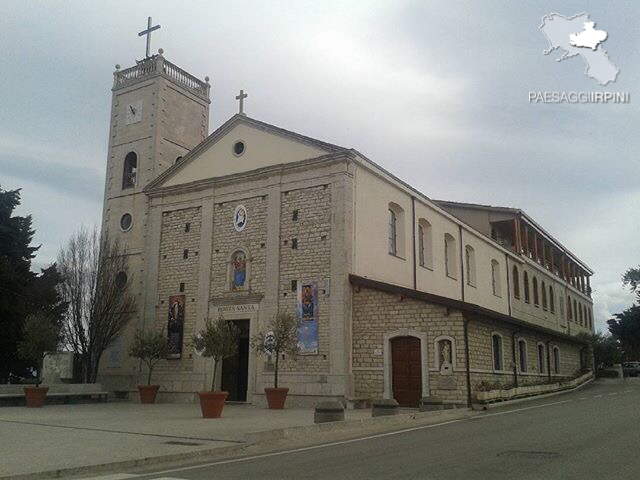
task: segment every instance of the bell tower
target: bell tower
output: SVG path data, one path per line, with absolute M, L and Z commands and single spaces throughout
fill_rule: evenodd
M 144 314 L 145 240 L 151 227 L 148 221 L 148 199 L 143 190 L 148 183 L 157 177 L 205 139 L 208 134 L 210 95 L 209 77 L 200 80 L 166 59 L 161 48 L 156 55 L 149 55 L 149 41 L 147 36 L 147 56 L 130 68 L 122 69 L 117 64 L 113 77 L 112 98 L 107 165 L 101 230 L 112 239 L 118 239 L 127 249 L 132 293 L 137 301 L 137 310 L 127 330 L 139 328 Z M 122 345 L 114 345 L 101 361 L 101 371 L 110 375 L 126 375 L 132 366 L 126 355 L 127 339 L 123 339 Z M 139 34 L 149 35 L 154 29 L 149 18 L 149 28 Z

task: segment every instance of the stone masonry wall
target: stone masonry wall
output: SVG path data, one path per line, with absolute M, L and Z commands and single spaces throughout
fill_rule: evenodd
M 308 188 L 281 192 L 280 243 L 280 274 L 279 295 L 280 311 L 294 315 L 297 301 L 297 293 L 291 282 L 316 282 L 318 286 L 318 355 L 299 355 L 295 362 L 287 359 L 281 366 L 282 373 L 293 372 L 327 372 L 329 368 L 329 301 L 324 289 L 326 279 L 330 277 L 331 254 L 331 185 L 321 185 Z M 297 211 L 297 219 L 294 219 L 294 211 Z
M 414 330 L 426 334 L 429 375 L 429 395 L 441 397 L 446 402 L 467 403 L 467 389 L 463 316 L 462 312 L 442 306 L 382 291 L 356 286 L 353 290 L 353 371 L 356 398 L 380 398 L 384 391 L 384 336 L 400 329 Z M 513 385 L 513 363 L 512 333 L 516 332 L 516 341 L 523 338 L 527 343 L 527 372 L 518 372 L 518 381 L 520 386 L 543 383 L 549 380 L 545 354 L 545 364 L 542 373 L 538 367 L 537 346 L 540 342 L 551 349 L 557 345 L 560 350 L 560 372 L 556 375 L 553 369 L 553 357 L 551 357 L 552 379 L 573 377 L 580 368 L 580 346 L 559 340 L 546 334 L 530 331 L 485 317 L 469 316 L 468 329 L 471 385 L 473 395 L 481 382 L 506 385 Z M 436 363 L 435 340 L 439 335 L 448 335 L 455 340 L 456 363 L 451 376 L 441 375 Z M 492 333 L 499 333 L 503 340 L 503 371 L 493 371 Z
M 211 264 L 211 296 L 218 298 L 223 297 L 230 299 L 249 293 L 264 294 L 266 267 L 267 204 L 267 196 L 258 196 L 224 203 L 216 203 L 214 207 L 213 232 L 213 248 Z M 229 268 L 231 260 L 231 255 L 238 249 L 245 249 L 248 255 L 248 272 L 247 289 L 235 292 L 231 291 L 230 272 Z M 236 207 L 241 204 L 246 207 L 248 215 L 248 220 L 246 226 L 240 233 L 234 229 L 233 218 Z
M 185 295 L 185 317 L 183 329 L 183 346 L 181 358 L 162 360 L 153 373 L 162 379 L 163 387 L 169 390 L 179 391 L 189 387 L 179 383 L 188 380 L 187 374 L 193 373 L 193 350 L 191 339 L 195 333 L 198 284 L 198 274 L 200 235 L 202 220 L 201 207 L 193 207 L 163 212 L 162 219 L 158 281 L 158 296 L 155 329 L 167 331 L 169 297 L 173 295 Z M 180 283 L 184 283 L 184 292 L 180 291 Z M 183 257 L 188 249 L 187 258 Z M 188 232 L 186 227 L 189 223 Z
M 430 386 L 429 395 L 438 396 L 448 401 L 457 402 L 465 398 L 466 387 L 464 371 L 464 361 L 463 317 L 461 312 L 398 295 L 365 288 L 355 287 L 353 295 L 353 371 L 355 386 L 355 396 L 359 398 L 381 398 L 384 390 L 383 336 L 404 328 L 426 333 Z M 441 335 L 449 335 L 455 339 L 456 367 L 452 376 L 454 379 L 447 388 L 441 388 L 440 374 L 435 365 L 435 355 L 434 340 Z

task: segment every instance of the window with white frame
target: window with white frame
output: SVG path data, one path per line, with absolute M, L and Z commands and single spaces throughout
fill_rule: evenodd
M 521 339 L 517 341 L 518 349 L 518 364 L 520 372 L 527 372 L 527 345 L 525 339 Z
M 456 280 L 457 276 L 456 248 L 456 242 L 454 237 L 451 234 L 447 233 L 444 236 L 444 243 L 445 265 L 445 271 L 447 276 Z
M 546 370 L 545 365 L 546 365 L 545 358 L 545 348 L 544 344 L 540 343 L 537 346 L 538 371 L 541 373 L 545 373 Z
M 433 268 L 433 255 L 432 232 L 431 224 L 422 217 L 418 222 L 418 245 L 419 265 L 428 268 Z
M 492 287 L 493 295 L 500 297 L 502 289 L 501 284 L 500 265 L 497 260 L 493 259 L 491 263 Z
M 476 267 L 475 250 L 470 245 L 466 245 L 465 249 L 466 271 L 466 281 L 468 285 L 472 286 L 476 286 Z
M 388 223 L 388 250 L 389 254 L 403 258 L 405 254 L 404 247 L 405 243 L 404 220 L 404 210 L 397 204 L 393 203 L 389 203 L 388 208 L 388 214 L 389 218 Z

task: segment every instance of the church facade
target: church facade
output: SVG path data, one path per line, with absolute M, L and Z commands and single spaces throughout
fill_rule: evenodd
M 100 380 L 110 390 L 133 390 L 145 374 L 138 362 L 125 355 L 135 329 L 166 331 L 174 353 L 157 367 L 153 380 L 161 385 L 160 399 L 190 401 L 212 381 L 212 362 L 194 353 L 192 339 L 208 319 L 225 318 L 241 330 L 237 355 L 221 364 L 217 387 L 229 391 L 231 400 L 264 403 L 263 387 L 271 386 L 273 361 L 250 350 L 249 339 L 280 312 L 296 316 L 300 355 L 281 359 L 280 385 L 290 387 L 290 405 L 311 405 L 326 398 L 362 403 L 378 398 L 396 398 L 401 405 L 416 406 L 422 397 L 433 397 L 444 403 L 466 405 L 478 391 L 491 385 L 532 384 L 574 377 L 580 370 L 589 369 L 588 347 L 578 334 L 593 332 L 590 278 L 593 271 L 522 210 L 432 200 L 353 149 L 337 146 L 237 114 L 208 136 L 210 84 L 196 78 L 158 54 L 114 74 L 109 152 L 102 229 L 128 246 L 130 281 L 138 306 L 129 328 L 102 357 Z

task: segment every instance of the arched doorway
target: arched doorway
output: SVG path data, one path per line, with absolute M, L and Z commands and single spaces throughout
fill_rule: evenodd
M 419 338 L 407 336 L 391 338 L 391 356 L 392 384 L 393 398 L 396 399 L 401 406 L 412 407 L 417 407 L 422 396 L 422 366 L 421 343 Z

